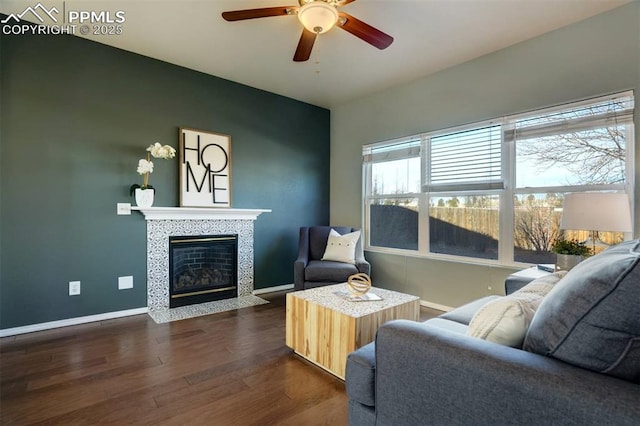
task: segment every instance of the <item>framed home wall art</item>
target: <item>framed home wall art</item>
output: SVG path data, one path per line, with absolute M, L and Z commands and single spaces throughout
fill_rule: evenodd
M 179 134 L 180 206 L 185 207 L 231 207 L 231 136 L 187 128 L 179 128 Z

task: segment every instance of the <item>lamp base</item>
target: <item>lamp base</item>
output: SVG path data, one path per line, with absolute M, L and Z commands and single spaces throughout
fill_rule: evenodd
M 585 242 L 586 245 L 592 249 L 592 255 L 599 253 L 611 246 L 600 239 L 598 235 L 598 231 L 591 231 L 589 238 Z

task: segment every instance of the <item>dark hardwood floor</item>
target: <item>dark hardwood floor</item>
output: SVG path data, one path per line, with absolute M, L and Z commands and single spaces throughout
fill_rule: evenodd
M 343 382 L 294 354 L 285 345 L 285 292 L 261 295 L 269 304 L 158 325 L 146 314 L 33 333 L 0 339 L 0 425 L 101 425 L 105 424 L 132 425 L 343 425 L 347 424 L 347 401 Z M 438 311 L 422 308 L 421 320 L 437 315 Z

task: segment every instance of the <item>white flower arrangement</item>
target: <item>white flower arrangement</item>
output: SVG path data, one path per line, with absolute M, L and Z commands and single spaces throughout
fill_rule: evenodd
M 148 152 L 155 158 L 170 159 L 175 157 L 176 150 L 168 145 L 161 145 L 157 142 L 149 146 L 146 150 Z M 147 160 L 149 159 L 147 156 Z
M 143 189 L 154 189 L 149 183 L 149 174 L 153 172 L 154 165 L 150 158 L 171 159 L 175 157 L 176 151 L 174 148 L 168 145 L 162 145 L 156 142 L 148 147 L 146 150 L 147 151 L 146 158 L 140 159 L 136 170 L 138 174 L 143 175 L 143 184 L 141 185 L 135 184 L 130 187 L 130 195 L 138 188 Z

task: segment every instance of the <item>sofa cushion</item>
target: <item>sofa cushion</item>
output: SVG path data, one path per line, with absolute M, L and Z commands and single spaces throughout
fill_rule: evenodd
M 584 368 L 640 383 L 640 267 L 639 240 L 633 240 L 615 246 L 578 264 L 560 281 L 543 301 L 534 317 L 524 342 L 524 349 L 533 352 L 553 357 Z
M 376 368 L 375 349 L 375 342 L 372 342 L 350 353 L 347 357 L 345 380 L 346 392 L 350 399 L 358 402 L 364 405 L 371 406 L 375 406 L 375 372 Z
M 332 229 L 329 234 L 325 251 L 322 260 L 325 260 L 355 264 L 355 255 L 356 245 L 360 236 L 360 231 L 357 231 L 341 235 L 333 229 Z
M 439 318 L 457 322 L 466 325 L 468 325 L 475 314 L 480 308 L 490 301 L 501 297 L 497 295 L 490 295 L 468 303 L 452 310 L 439 316 Z
M 309 260 L 320 260 L 322 257 L 326 248 L 326 244 L 328 237 L 331 228 L 324 226 L 313 226 L 309 228 L 309 233 L 308 237 L 309 243 Z
M 355 265 L 347 263 L 319 260 L 309 261 L 304 272 L 306 281 L 346 282 L 346 281 L 349 276 L 359 272 Z
M 457 333 L 465 335 L 467 331 L 468 326 L 462 323 L 441 318 L 442 317 L 435 317 L 437 318 L 432 318 L 423 322 L 425 324 Z
M 473 337 L 484 339 L 496 343 L 517 348 L 521 348 L 527 331 L 536 310 L 545 296 L 549 293 L 555 284 L 564 276 L 567 272 L 558 272 L 549 275 L 537 278 L 522 288 L 509 295 L 490 301 L 479 309 L 472 319 L 467 330 L 467 334 Z

